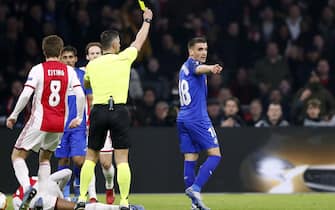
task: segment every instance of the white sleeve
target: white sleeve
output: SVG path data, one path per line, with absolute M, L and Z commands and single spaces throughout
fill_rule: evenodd
M 78 78 L 76 73 L 73 68 L 68 66 L 68 70 L 69 82 L 68 80 L 69 84 L 69 87 L 72 88 L 76 87 L 77 86 L 81 86 L 81 84 Z
M 30 98 L 34 91 L 30 86 L 25 86 L 19 98 L 13 111 L 9 117 L 11 119 L 15 119 L 15 121 L 22 110 L 23 110 L 29 101 Z
M 86 103 L 86 99 L 83 89 L 75 71 L 71 68 L 68 68 L 69 76 L 69 84 L 72 88 L 76 96 L 77 115 L 76 115 L 78 119 L 83 119 L 84 111 Z
M 35 66 L 31 69 L 29 73 L 26 81 L 25 86 L 32 87 L 30 88 L 35 89 L 37 86 L 39 79 L 41 76 L 42 72 L 39 72 L 39 68 L 43 68 L 39 65 L 42 65 L 40 64 L 36 66 Z
M 75 86 L 73 89 L 74 92 L 76 96 L 76 102 L 77 114 L 77 118 L 82 120 L 83 119 L 84 111 L 86 103 L 86 100 L 85 95 L 83 91 L 81 86 Z

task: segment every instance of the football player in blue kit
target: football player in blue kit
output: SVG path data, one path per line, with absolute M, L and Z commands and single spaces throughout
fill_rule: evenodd
M 74 199 L 79 196 L 79 190 L 80 170 L 83 163 L 85 159 L 87 144 L 86 125 L 87 121 L 85 112 L 81 125 L 74 129 L 69 129 L 69 121 L 75 117 L 74 113 L 76 113 L 76 96 L 72 94 L 71 89 L 68 96 L 68 107 L 69 105 L 68 119 L 65 126 L 64 133 L 60 142 L 55 152 L 55 156 L 59 159 L 58 166 L 58 170 L 66 169 L 70 167 L 70 157 L 74 163 L 73 172 L 74 170 L 74 180 L 73 185 L 75 197 Z M 77 62 L 77 52 L 76 48 L 68 45 L 63 48 L 61 52 L 61 61 L 67 65 L 73 67 L 82 86 L 84 92 L 87 97 L 92 94 L 92 89 L 85 89 L 83 86 L 83 80 L 85 72 L 81 69 L 75 67 L 75 63 Z M 65 187 L 63 192 L 65 199 L 70 200 L 70 181 Z M 87 111 L 87 104 L 85 109 Z
M 205 65 L 207 57 L 207 52 L 208 48 L 206 39 L 202 37 L 197 37 L 192 39 L 188 43 L 188 47 L 189 57 L 182 66 L 179 75 L 179 84 L 180 110 L 177 119 L 177 126 L 180 143 L 180 149 L 184 156 L 184 181 L 186 188 L 185 193 L 192 201 L 192 209 L 209 210 L 202 201 L 200 193 L 203 186 L 208 180 L 219 163 L 221 158 L 221 153 L 217 137 L 207 112 L 207 73 L 220 74 L 223 68 L 219 64 L 211 65 Z M 200 167 L 196 175 L 195 170 L 200 151 L 207 151 L 208 158 Z

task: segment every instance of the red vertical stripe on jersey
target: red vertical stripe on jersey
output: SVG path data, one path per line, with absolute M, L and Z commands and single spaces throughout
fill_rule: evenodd
M 43 117 L 41 126 L 41 130 L 48 132 L 64 132 L 64 125 L 66 106 L 66 93 L 68 85 L 68 74 L 66 65 L 56 61 L 48 61 L 43 63 L 44 78 L 43 91 L 41 100 L 43 111 Z

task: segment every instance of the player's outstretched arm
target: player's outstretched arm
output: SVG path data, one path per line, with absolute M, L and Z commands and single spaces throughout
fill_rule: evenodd
M 196 69 L 196 74 L 206 74 L 212 72 L 210 73 L 216 74 L 220 74 L 223 68 L 223 67 L 218 64 L 213 64 L 215 65 L 199 65 Z
M 151 10 L 147 8 L 145 8 L 143 15 L 143 22 L 141 27 L 137 34 L 134 42 L 129 46 L 134 47 L 135 47 L 139 52 L 144 43 L 148 35 L 150 26 L 150 23 L 153 17 L 153 14 Z
M 17 118 L 20 113 L 25 107 L 29 101 L 29 100 L 31 96 L 34 91 L 31 87 L 25 86 L 19 98 L 13 111 L 7 119 L 6 124 L 7 127 L 11 129 L 12 129 L 16 122 Z

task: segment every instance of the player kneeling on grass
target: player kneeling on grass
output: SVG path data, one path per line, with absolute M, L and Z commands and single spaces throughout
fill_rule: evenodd
M 38 190 L 33 190 L 29 196 L 29 199 L 27 199 L 27 204 L 23 206 L 29 206 L 29 209 L 38 210 L 55 210 L 53 209 L 62 210 L 71 210 L 75 209 L 76 203 L 65 200 L 62 192 L 64 187 L 71 177 L 72 173 L 71 169 L 64 169 L 54 173 L 49 177 L 48 182 L 48 189 L 47 193 L 39 193 Z M 88 203 L 85 208 L 87 210 L 119 210 L 121 206 L 115 205 L 110 205 L 98 203 Z M 13 208 L 16 210 L 25 210 L 20 208 L 22 201 L 24 195 L 22 186 L 21 185 L 13 196 Z M 31 177 L 30 182 L 33 188 L 34 189 L 38 189 L 38 182 L 37 177 Z M 132 210 L 144 210 L 144 207 L 139 205 L 131 205 L 130 208 Z

